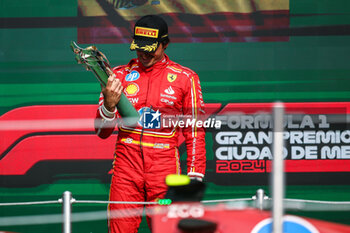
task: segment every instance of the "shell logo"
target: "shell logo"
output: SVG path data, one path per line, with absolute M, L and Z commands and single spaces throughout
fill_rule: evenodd
M 129 84 L 128 84 L 124 90 L 124 93 L 128 96 L 135 96 L 139 91 L 139 86 L 135 83 L 131 83 Z

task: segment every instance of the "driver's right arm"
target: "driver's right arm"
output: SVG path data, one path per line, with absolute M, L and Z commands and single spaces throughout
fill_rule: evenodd
M 107 83 L 105 88 L 101 84 L 101 94 L 99 100 L 99 106 L 96 114 L 95 123 L 95 131 L 97 135 L 101 138 L 107 138 L 113 133 L 116 123 L 116 114 L 117 110 L 116 106 L 120 99 L 123 89 L 121 81 L 117 78 L 115 74 L 109 76 Z

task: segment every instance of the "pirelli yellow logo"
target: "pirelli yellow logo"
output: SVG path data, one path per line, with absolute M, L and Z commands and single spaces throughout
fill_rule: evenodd
M 147 28 L 141 27 L 136 27 L 135 30 L 135 36 L 141 36 L 153 38 L 158 38 L 158 29 Z

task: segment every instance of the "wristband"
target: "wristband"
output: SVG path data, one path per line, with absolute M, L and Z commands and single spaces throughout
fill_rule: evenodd
M 105 109 L 104 105 L 103 105 L 99 107 L 99 111 L 102 118 L 107 121 L 113 121 L 115 118 L 115 113 L 112 113 L 110 112 L 106 109 Z M 104 111 L 104 110 L 108 112 L 106 114 Z
M 110 118 L 114 117 L 116 112 L 117 112 L 117 107 L 114 108 L 116 109 L 112 112 L 106 109 L 107 108 L 103 105 L 105 104 L 102 104 L 102 111 L 105 115 L 106 116 Z
M 190 178 L 191 179 L 195 179 L 201 181 L 203 181 L 204 175 L 205 174 L 194 172 L 189 172 L 188 175 Z

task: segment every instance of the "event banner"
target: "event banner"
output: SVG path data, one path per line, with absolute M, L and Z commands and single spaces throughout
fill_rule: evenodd
M 117 130 L 112 136 L 105 140 L 100 139 L 95 135 L 93 122 L 96 112 L 96 105 L 38 105 L 13 109 L 0 117 L 0 180 L 6 181 L 6 185 L 21 185 L 24 181 L 27 185 L 31 182 L 41 183 L 50 182 L 52 178 L 68 173 L 77 175 L 103 177 L 109 182 L 111 165 L 115 143 L 117 139 Z M 313 102 L 299 103 L 285 103 L 284 129 L 283 133 L 284 145 L 283 153 L 285 164 L 286 178 L 287 183 L 300 185 L 313 184 L 350 184 L 348 177 L 350 173 L 350 133 L 349 124 L 350 102 Z M 273 154 L 272 148 L 273 142 L 273 120 L 271 116 L 273 103 L 231 103 L 223 106 L 218 103 L 210 103 L 205 105 L 207 122 L 217 122 L 208 126 L 206 139 L 207 161 L 206 182 L 210 182 L 220 185 L 267 185 L 272 166 Z M 184 137 L 179 137 L 180 152 L 184 161 L 186 149 Z M 48 176 L 41 176 L 43 171 Z
M 284 35 L 283 30 L 289 29 L 289 0 L 238 0 L 234 1 L 226 0 L 214 0 L 210 1 L 194 0 L 180 0 L 176 1 L 170 0 L 78 0 L 78 15 L 86 22 L 91 22 L 78 26 L 78 43 L 91 43 L 95 44 L 102 43 L 129 43 L 132 35 L 133 26 L 136 20 L 142 16 L 150 14 L 155 14 L 159 15 L 165 19 L 169 26 L 169 32 L 172 42 L 196 43 L 201 42 L 248 42 L 271 41 L 289 41 L 289 36 Z
M 333 179 L 335 174 L 339 175 L 350 172 L 350 132 L 347 117 L 349 113 L 349 105 L 345 103 L 285 103 L 285 109 L 283 138 L 284 142 L 283 155 L 285 162 L 285 170 L 290 182 L 295 184 L 325 182 L 330 181 L 333 183 L 348 182 L 341 178 Z M 216 118 L 222 122 L 222 128 L 213 132 L 213 151 L 215 159 L 215 175 L 214 182 L 228 184 L 240 183 L 249 179 L 248 183 L 266 182 L 266 175 L 272 171 L 273 152 L 272 148 L 273 140 L 273 121 L 271 111 L 272 104 L 228 104 L 218 114 Z

